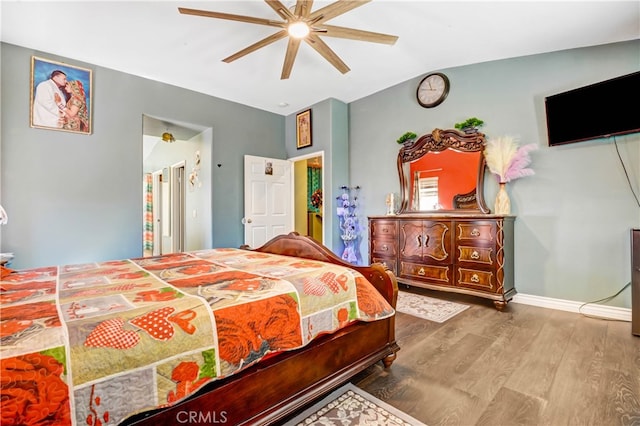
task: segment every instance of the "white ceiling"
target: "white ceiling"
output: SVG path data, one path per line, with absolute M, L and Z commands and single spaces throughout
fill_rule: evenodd
M 286 38 L 228 64 L 221 60 L 275 32 L 274 27 L 178 14 L 177 6 L 280 20 L 279 16 L 261 0 L 185 2 L 165 1 L 104 1 L 44 2 L 2 0 L 0 12 L 2 41 L 170 84 L 286 116 L 330 97 L 349 103 L 389 87 L 436 70 L 473 63 L 635 39 L 640 38 L 640 1 L 497 1 L 425 1 L 374 0 L 326 23 L 400 36 L 394 46 L 326 37 L 325 41 L 352 70 L 343 75 L 309 46 L 302 43 L 289 80 L 279 80 L 287 44 Z M 333 2 L 316 1 L 312 11 Z M 281 0 L 288 8 L 294 5 L 294 0 Z

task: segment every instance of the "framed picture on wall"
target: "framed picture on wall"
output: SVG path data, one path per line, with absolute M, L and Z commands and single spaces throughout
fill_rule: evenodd
M 31 64 L 30 105 L 30 127 L 87 134 L 92 132 L 91 108 L 92 94 L 92 70 L 70 65 L 33 56 Z
M 311 114 L 311 108 L 296 115 L 296 124 L 297 146 L 298 149 L 311 146 L 312 144 L 312 137 Z

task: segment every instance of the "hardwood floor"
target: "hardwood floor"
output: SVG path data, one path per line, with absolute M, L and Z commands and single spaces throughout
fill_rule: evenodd
M 380 363 L 362 372 L 351 381 L 359 387 L 431 426 L 442 425 L 551 425 L 592 425 L 597 426 L 640 425 L 640 337 L 632 336 L 630 323 L 589 318 L 579 314 L 512 303 L 502 312 L 496 310 L 491 301 L 475 297 L 411 288 L 401 285 L 401 289 L 470 305 L 469 309 L 441 324 L 398 313 L 396 321 L 396 336 L 401 349 L 392 367 L 385 370 Z

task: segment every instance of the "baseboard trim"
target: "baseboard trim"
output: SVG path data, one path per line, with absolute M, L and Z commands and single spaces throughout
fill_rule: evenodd
M 512 302 L 517 303 L 565 311 L 585 314 L 586 315 L 608 319 L 618 320 L 631 322 L 631 309 L 597 304 L 589 304 L 580 308 L 583 303 L 579 302 L 532 295 L 522 294 L 518 293 L 513 297 Z

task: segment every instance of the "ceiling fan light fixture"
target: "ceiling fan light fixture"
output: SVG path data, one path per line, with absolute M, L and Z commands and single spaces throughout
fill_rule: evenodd
M 297 21 L 292 23 L 288 26 L 287 30 L 290 36 L 299 39 L 301 39 L 305 37 L 309 34 L 310 30 L 309 26 L 305 22 L 301 21 Z
M 266 19 L 257 17 L 178 7 L 179 12 L 183 14 L 200 16 L 263 25 L 278 28 L 276 32 L 222 60 L 226 63 L 230 63 L 244 56 L 284 38 L 288 38 L 287 48 L 282 69 L 281 80 L 288 80 L 302 40 L 306 42 L 340 72 L 344 74 L 351 70 L 319 36 L 325 36 L 393 45 L 399 37 L 391 35 L 326 24 L 325 22 L 350 11 L 367 3 L 372 0 L 337 0 L 312 12 L 313 0 L 286 0 L 287 5 L 293 3 L 289 8 L 280 0 L 264 0 L 279 16 L 281 20 Z
M 176 141 L 176 140 L 172 134 L 168 132 L 166 132 L 162 134 L 162 140 L 163 142 L 172 143 Z

